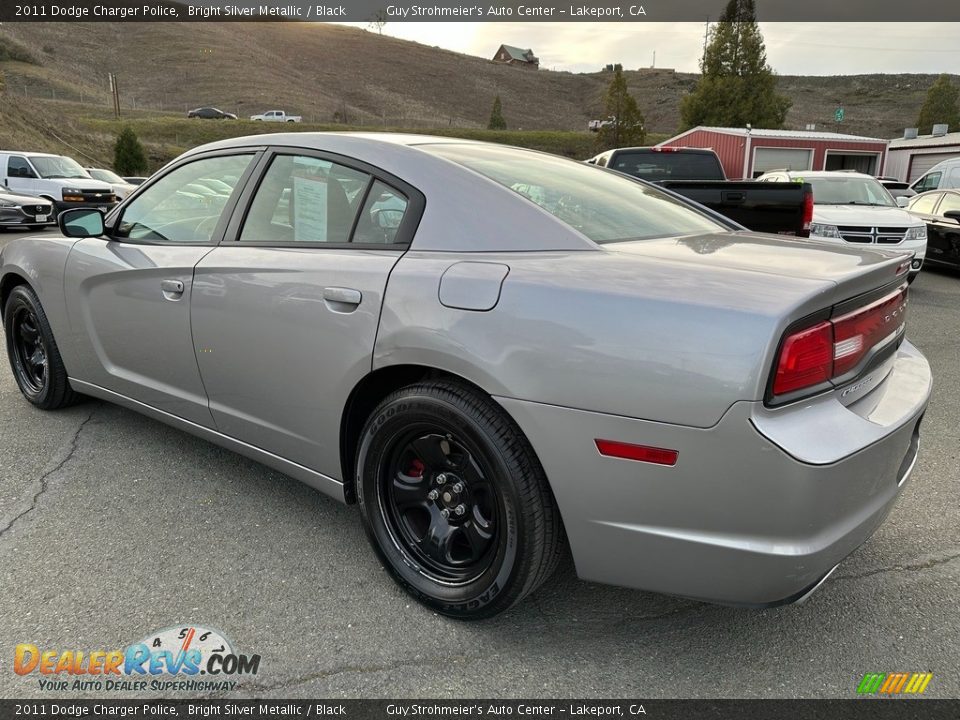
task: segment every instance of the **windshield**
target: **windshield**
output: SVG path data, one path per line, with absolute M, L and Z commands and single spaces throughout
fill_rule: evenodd
M 895 202 L 887 190 L 874 178 L 841 176 L 834 177 L 794 177 L 795 181 L 809 182 L 812 186 L 814 205 L 855 205 L 896 206 Z
M 109 183 L 122 184 L 127 183 L 122 178 L 111 171 L 104 169 L 89 169 L 88 173 L 95 179 Z
M 607 167 L 633 176 L 654 182 L 664 180 L 724 180 L 725 176 L 717 158 L 712 154 L 693 152 L 671 152 L 638 151 L 617 153 L 613 162 Z
M 68 157 L 58 156 L 31 156 L 30 160 L 39 174 L 41 178 L 53 179 L 54 178 L 80 178 L 89 179 L 89 176 L 78 163 Z
M 485 176 L 523 196 L 598 244 L 660 237 L 720 232 L 729 229 L 684 203 L 655 188 L 587 164 L 535 152 L 481 145 L 422 145 L 424 150 L 451 160 Z

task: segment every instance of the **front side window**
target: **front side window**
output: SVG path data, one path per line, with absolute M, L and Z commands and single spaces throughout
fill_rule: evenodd
M 294 155 L 278 155 L 273 160 L 254 196 L 239 238 L 239 242 L 296 243 L 349 243 L 358 211 L 366 197 L 371 178 L 368 174 L 319 158 Z M 392 222 L 391 203 L 384 203 L 376 207 L 384 222 Z
M 154 242 L 193 243 L 209 243 L 230 197 L 251 161 L 251 154 L 204 158 L 185 164 L 168 173 L 140 194 L 124 209 L 116 233 L 118 237 Z M 204 180 L 217 180 L 229 188 L 214 192 Z
M 518 193 L 598 244 L 660 237 L 722 232 L 729 229 L 685 203 L 653 187 L 635 181 L 630 178 L 566 159 L 528 151 L 479 145 L 437 144 L 420 146 L 424 150 L 458 163 Z
M 938 215 L 943 216 L 950 211 L 960 211 L 960 195 L 952 193 L 946 193 L 938 209 L 937 208 Z
M 11 177 L 34 177 L 34 172 L 28 163 L 25 158 L 17 156 L 11 156 L 8 161 L 7 174 Z
M 913 188 L 916 192 L 920 193 L 938 188 L 942 172 L 938 171 L 929 173 L 914 184 Z

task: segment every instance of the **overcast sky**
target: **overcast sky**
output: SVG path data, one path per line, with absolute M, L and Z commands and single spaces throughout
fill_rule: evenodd
M 627 68 L 650 67 L 656 50 L 656 66 L 691 72 L 697 71 L 703 45 L 704 25 L 693 23 L 653 23 L 642 25 L 631 23 L 431 23 L 395 22 L 384 26 L 384 34 L 490 58 L 501 43 L 532 48 L 541 60 L 541 67 L 575 72 L 596 71 L 606 64 L 620 62 Z M 953 23 L 761 23 L 769 61 L 776 72 L 785 75 L 826 75 L 876 73 L 960 73 L 960 27 Z

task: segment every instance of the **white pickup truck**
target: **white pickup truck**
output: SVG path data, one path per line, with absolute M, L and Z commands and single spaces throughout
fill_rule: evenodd
M 250 120 L 257 121 L 284 122 L 294 122 L 298 123 L 302 121 L 302 116 L 296 115 L 288 115 L 282 110 L 271 110 L 264 113 L 250 116 Z

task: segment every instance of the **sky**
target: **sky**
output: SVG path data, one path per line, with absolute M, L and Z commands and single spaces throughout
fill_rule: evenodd
M 383 34 L 474 55 L 491 57 L 501 43 L 532 48 L 540 59 L 542 68 L 590 73 L 609 63 L 621 62 L 626 69 L 651 66 L 656 51 L 656 66 L 696 73 L 703 47 L 704 23 L 650 23 L 639 26 L 634 23 L 499 23 L 392 22 L 383 27 Z M 960 27 L 955 23 L 760 23 L 766 44 L 769 64 L 781 75 L 838 75 L 876 73 L 960 73 Z M 344 23 L 364 27 L 364 23 Z

